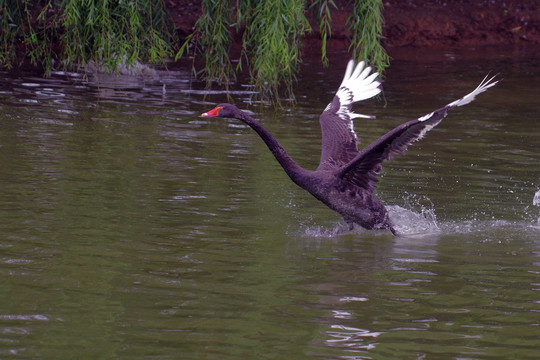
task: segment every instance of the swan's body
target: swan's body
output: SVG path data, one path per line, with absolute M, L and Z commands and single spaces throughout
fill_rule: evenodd
M 395 154 L 403 154 L 411 143 L 420 139 L 446 116 L 449 109 L 470 103 L 476 96 L 498 82 L 485 78 L 473 92 L 427 115 L 398 126 L 362 150 L 358 150 L 359 141 L 354 130 L 352 119 L 359 117 L 370 118 L 370 116 L 362 115 L 351 112 L 352 103 L 370 98 L 381 92 L 380 84 L 376 79 L 378 72 L 370 75 L 371 67 L 365 67 L 362 61 L 355 68 L 352 59 L 348 65 L 343 81 L 332 101 L 321 114 L 320 119 L 322 134 L 322 147 L 320 164 L 316 170 L 307 170 L 298 165 L 286 152 L 276 139 L 257 121 L 231 104 L 221 104 L 200 116 L 235 118 L 244 122 L 258 133 L 290 178 L 297 184 L 333 210 L 341 214 L 350 227 L 355 223 L 367 229 L 389 229 L 395 234 L 386 209 L 374 194 L 378 174 L 381 170 L 381 163 Z

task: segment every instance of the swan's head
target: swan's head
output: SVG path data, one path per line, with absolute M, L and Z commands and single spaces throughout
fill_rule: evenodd
M 227 103 L 223 103 L 216 106 L 216 107 L 211 110 L 200 115 L 202 117 L 224 117 L 235 118 L 239 110 L 233 105 Z

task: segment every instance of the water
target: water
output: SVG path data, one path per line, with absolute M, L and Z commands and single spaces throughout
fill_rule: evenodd
M 499 72 L 504 81 L 471 104 L 456 110 L 405 155 L 386 163 L 377 191 L 406 235 L 394 238 L 389 232 L 361 230 L 337 236 L 343 224 L 340 218 L 290 182 L 257 136 L 235 120 L 201 119 L 197 115 L 228 98 L 220 91 L 204 96 L 201 83 L 190 84 L 185 72 L 159 73 L 159 79 L 120 79 L 122 85 L 89 83 L 75 74 L 58 73 L 46 80 L 27 73 L 2 73 L 0 95 L 0 359 L 52 358 L 304 359 L 538 359 L 540 334 L 540 208 L 532 203 L 540 187 L 539 120 L 540 71 L 537 51 L 465 53 L 449 51 L 438 57 L 420 53 L 398 53 L 384 83 L 384 97 L 358 106 L 358 112 L 376 115 L 376 120 L 358 120 L 355 127 L 365 145 L 403 121 L 421 116 L 471 91 L 488 71 Z M 307 62 L 297 85 L 298 105 L 278 113 L 266 108 L 251 108 L 298 162 L 308 168 L 316 168 L 320 147 L 318 117 L 338 85 L 347 59 L 336 54 L 333 69 L 322 69 Z M 239 106 L 248 106 L 251 88 L 239 86 L 233 96 Z

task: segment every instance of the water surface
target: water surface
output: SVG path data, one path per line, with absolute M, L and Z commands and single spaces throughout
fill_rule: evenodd
M 200 114 L 228 97 L 219 91 L 208 94 L 182 70 L 160 72 L 157 79 L 114 79 L 98 84 L 74 74 L 57 73 L 47 80 L 28 73 L 0 73 L 0 358 L 58 358 L 283 359 L 536 359 L 540 358 L 540 207 L 533 205 L 534 194 L 540 189 L 539 119 L 540 67 L 538 51 L 476 51 L 474 55 L 448 51 L 437 57 L 419 53 L 405 54 L 388 70 L 384 83 L 384 96 L 357 106 L 356 111 L 377 116 L 375 120 L 358 120 L 355 126 L 364 146 L 401 123 L 430 112 L 470 92 L 490 70 L 505 80 L 470 104 L 450 112 L 448 117 L 403 156 L 386 163 L 377 192 L 408 234 L 395 238 L 388 232 L 359 231 L 339 236 L 342 220 L 288 180 L 257 135 L 236 120 L 198 118 Z M 307 59 L 297 86 L 297 104 L 276 112 L 267 106 L 250 108 L 302 166 L 316 168 L 320 151 L 318 116 L 335 93 L 348 58 L 336 53 L 331 69 L 324 69 Z M 238 85 L 232 96 L 239 106 L 249 108 L 250 87 Z

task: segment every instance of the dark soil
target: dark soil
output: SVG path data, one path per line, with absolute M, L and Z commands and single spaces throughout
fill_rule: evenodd
M 384 34 L 384 45 L 390 52 L 392 47 L 408 46 L 413 47 L 475 47 L 489 45 L 504 45 L 534 44 L 540 46 L 540 0 L 387 0 L 385 4 L 384 15 L 385 19 Z M 178 28 L 178 34 L 182 38 L 191 33 L 198 17 L 201 13 L 200 0 L 189 1 L 167 0 L 172 19 Z M 328 50 L 347 49 L 349 34 L 346 28 L 346 21 L 351 12 L 353 1 L 337 0 L 338 9 L 332 11 L 332 37 L 328 44 Z M 313 25 L 314 31 L 305 38 L 305 51 L 310 52 L 320 51 L 317 27 Z
M 540 44 L 540 1 L 536 0 L 471 0 L 429 1 L 423 0 L 395 1 L 388 1 L 385 7 L 385 15 L 386 21 L 385 32 L 387 45 L 397 46 L 408 45 L 421 47 L 456 46 L 474 47 L 485 45 L 502 45 L 506 44 L 531 43 Z

